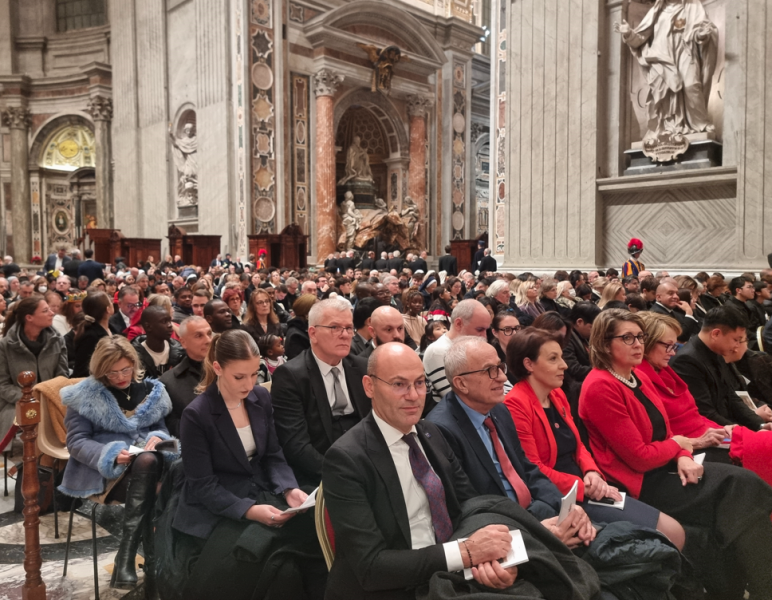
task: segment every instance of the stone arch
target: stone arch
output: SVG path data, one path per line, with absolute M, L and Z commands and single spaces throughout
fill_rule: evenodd
M 408 158 L 409 142 L 405 124 L 397 109 L 385 95 L 372 93 L 369 89 L 360 88 L 352 91 L 339 100 L 334 109 L 334 118 L 333 131 L 337 132 L 340 121 L 347 110 L 353 106 L 361 106 L 368 109 L 378 120 L 386 133 L 391 157 Z
M 28 167 L 30 171 L 36 171 L 40 168 L 38 164 L 38 160 L 43 149 L 43 145 L 54 132 L 63 127 L 79 125 L 88 128 L 93 133 L 95 128 L 92 120 L 82 113 L 69 113 L 56 115 L 46 120 L 34 134 L 28 157 Z

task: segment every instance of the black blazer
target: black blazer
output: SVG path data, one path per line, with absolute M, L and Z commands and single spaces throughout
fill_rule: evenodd
M 700 324 L 694 319 L 689 317 L 683 312 L 679 310 L 669 310 L 658 302 L 655 302 L 651 308 L 651 312 L 670 316 L 676 319 L 679 323 L 682 329 L 682 334 L 678 337 L 678 341 L 685 343 L 694 335 L 698 334 L 700 330 Z
M 351 354 L 356 356 L 360 354 L 370 345 L 369 341 L 364 340 L 361 336 L 355 333 L 352 339 L 351 346 Z
M 379 259 L 375 261 L 375 267 L 373 267 L 379 271 L 387 271 L 388 269 L 388 260 L 386 259 Z
M 388 271 L 395 269 L 398 274 L 404 268 L 405 262 L 402 257 L 396 257 L 388 260 Z
M 363 258 L 360 267 L 361 270 L 369 275 L 369 271 L 375 269 L 376 261 L 373 259 L 365 257 L 367 258 Z
M 83 333 L 80 338 L 74 340 L 74 362 L 72 378 L 88 377 L 91 358 L 98 343 L 103 338 L 109 336 L 108 332 L 98 323 L 92 323 L 85 328 Z
M 48 256 L 46 260 L 44 265 L 44 269 L 46 272 L 54 270 L 56 264 L 57 254 L 55 253 Z M 66 255 L 62 260 L 62 272 L 64 272 L 64 268 L 67 263 L 72 259 Z
M 489 255 L 483 257 L 479 264 L 478 270 L 482 273 L 485 272 L 497 272 L 498 266 L 496 259 Z
M 87 276 L 90 284 L 94 279 L 98 279 L 104 277 L 104 273 L 105 265 L 89 259 L 87 259 L 79 265 L 77 273 L 78 277 L 85 275 Z
M 78 269 L 82 262 L 81 260 L 77 259 L 72 259 L 63 266 L 63 274 L 69 276 L 72 282 L 76 282 L 78 275 Z
M 202 377 L 202 365 L 191 360 L 186 354 L 181 362 L 172 369 L 165 372 L 160 378 L 170 397 L 172 405 L 172 411 L 165 418 L 167 428 L 172 436 L 179 438 L 180 419 L 184 410 L 197 396 L 195 389 Z
M 439 271 L 445 271 L 447 275 L 451 275 L 456 276 L 458 273 L 457 264 L 457 260 L 455 256 L 449 255 L 445 255 L 439 258 L 439 265 L 438 267 Z
M 280 494 L 287 489 L 297 487 L 297 481 L 285 459 L 274 429 L 270 395 L 264 388 L 256 386 L 244 400 L 256 445 L 256 452 L 249 461 L 236 428 L 216 385 L 212 384 L 183 411 L 180 427 L 181 446 L 185 448 L 182 459 L 186 478 L 173 523 L 175 529 L 199 538 L 207 538 L 222 517 L 239 520 L 255 502 L 253 498 L 260 490 Z
M 277 433 L 286 457 L 301 485 L 318 485 L 321 480 L 324 454 L 337 439 L 333 431 L 332 413 L 323 378 L 312 352 L 308 349 L 275 370 L 272 377 L 271 393 Z M 371 411 L 371 400 L 365 395 L 362 379 L 366 372 L 366 360 L 355 356 L 348 356 L 342 360 L 349 396 L 355 410 L 355 414 L 359 420 Z
M 125 337 L 124 331 L 128 328 L 127 327 L 124 320 L 122 314 L 119 309 L 116 309 L 113 315 L 109 318 L 108 324 L 110 331 L 115 335 L 122 335 Z
M 479 436 L 454 393 L 450 391 L 425 418 L 436 424 L 449 444 L 475 489 L 482 495 L 494 495 L 507 496 L 493 461 Z M 531 492 L 532 502 L 528 509 L 536 518 L 543 520 L 557 515 L 560 509 L 562 497 L 558 489 L 538 468 L 526 458 L 521 446 L 511 414 L 504 404 L 498 404 L 490 413 L 496 426 L 499 438 L 513 466 Z
M 415 599 L 415 586 L 426 583 L 435 572 L 448 570 L 442 545 L 438 544 L 417 550 L 412 549 L 407 509 L 396 469 L 390 452 L 373 416 L 370 414 L 335 443 L 325 456 L 323 478 L 324 497 L 335 535 L 336 557 L 329 575 L 325 599 L 330 600 L 380 599 L 387 600 Z M 478 495 L 437 426 L 422 420 L 416 426 L 418 437 L 432 467 L 443 483 L 449 515 L 455 528 L 458 524 L 461 503 Z
M 428 271 L 428 266 L 426 261 L 422 258 L 418 257 L 419 258 L 415 258 L 413 262 L 406 265 L 405 266 L 410 269 L 413 274 L 418 270 L 423 270 L 425 275 Z

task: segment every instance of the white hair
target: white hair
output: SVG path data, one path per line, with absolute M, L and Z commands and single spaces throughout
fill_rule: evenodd
M 335 296 L 336 297 L 323 300 L 314 304 L 309 313 L 308 318 L 309 326 L 315 326 L 322 323 L 324 320 L 325 311 L 348 312 L 350 315 L 352 307 L 351 303 L 343 298 Z
M 382 281 L 383 285 L 387 285 L 391 283 L 393 282 L 391 281 L 398 281 L 398 277 L 391 275 L 389 275 L 384 277 Z
M 188 327 L 193 323 L 201 321 L 207 322 L 204 317 L 194 315 L 186 318 L 180 323 L 178 331 L 178 337 L 182 338 L 186 335 Z
M 469 357 L 479 356 L 482 351 L 489 345 L 485 338 L 474 336 L 462 336 L 453 341 L 444 358 L 444 364 L 447 381 L 452 385 L 453 378 L 463 372 L 469 369 Z
M 496 280 L 487 288 L 485 296 L 490 297 L 494 297 L 504 290 L 509 290 L 509 282 L 502 280 Z
M 311 280 L 307 280 L 305 281 L 304 281 L 301 287 L 301 293 L 304 294 L 310 288 L 310 284 L 312 284 L 316 285 L 316 282 Z
M 395 257 L 399 257 L 400 255 L 400 251 L 398 250 L 394 250 L 393 252 L 393 256 Z

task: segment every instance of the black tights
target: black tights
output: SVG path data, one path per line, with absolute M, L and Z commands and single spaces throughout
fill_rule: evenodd
M 127 490 L 133 475 L 156 473 L 156 477 L 160 477 L 162 464 L 161 457 L 155 452 L 144 452 L 135 456 L 133 460 L 127 469 L 126 474 L 112 489 L 109 494 L 107 500 L 109 502 L 113 501 L 121 503 L 125 502 Z

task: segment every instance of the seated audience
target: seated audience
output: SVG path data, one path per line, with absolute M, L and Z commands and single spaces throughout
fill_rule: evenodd
M 140 301 L 138 289 L 128 285 L 121 288 L 118 294 L 118 309 L 111 317 L 109 323 L 109 328 L 111 333 L 117 335 L 124 335 L 124 333 L 132 324 L 131 320 L 137 311 L 143 307 L 143 303 Z
M 74 318 L 76 314 L 82 311 L 82 301 L 86 298 L 86 293 L 81 292 L 73 288 L 68 288 L 63 296 L 63 303 L 59 314 L 54 316 L 53 325 L 57 332 L 64 336 L 74 328 Z
M 443 336 L 448 331 L 446 323 L 442 322 L 432 322 L 425 325 L 425 332 L 421 339 L 421 342 L 418 349 L 418 353 L 422 360 L 428 347 Z
M 675 318 L 681 326 L 682 332 L 678 339 L 679 342 L 685 343 L 694 335 L 700 331 L 700 326 L 698 321 L 693 315 L 693 311 L 688 302 L 681 301 L 678 295 L 678 288 L 673 280 L 664 280 L 658 286 L 656 292 L 656 300 L 650 309 L 653 312 L 670 316 Z
M 758 349 L 756 333 L 759 327 L 763 327 L 766 323 L 766 318 L 763 316 L 760 317 L 757 313 L 748 303 L 753 303 L 755 295 L 755 281 L 753 277 L 747 276 L 740 276 L 732 279 L 729 283 L 728 289 L 729 295 L 724 305 L 733 308 L 745 316 L 748 320 L 747 331 L 747 338 L 749 347 L 754 350 Z
M 222 301 L 230 308 L 232 315 L 232 319 L 231 328 L 236 329 L 241 329 L 241 321 L 244 310 L 243 292 L 242 291 L 237 283 L 228 283 L 222 293 Z
M 98 343 L 101 339 L 112 335 L 109 324 L 114 310 L 112 302 L 104 292 L 92 292 L 86 296 L 82 303 L 82 311 L 85 315 L 83 323 L 75 333 L 73 343 L 74 355 L 73 378 L 87 377 L 89 373 L 91 358 Z
M 267 290 L 262 288 L 258 288 L 251 294 L 244 320 L 243 329 L 248 332 L 252 336 L 256 343 L 261 336 L 270 334 L 277 335 L 281 335 L 281 328 L 279 319 L 274 309 L 274 304 Z
M 426 318 L 430 321 L 440 320 L 449 323 L 452 310 L 450 305 L 451 297 L 449 286 L 443 284 L 435 288 L 431 294 L 432 300 L 428 310 Z
M 386 343 L 393 342 L 405 343 L 412 348 L 412 339 L 406 340 L 405 333 L 404 322 L 400 313 L 394 308 L 390 306 L 380 306 L 373 311 L 368 327 L 371 339 L 364 351 L 357 355 L 364 359 L 369 358 L 375 348 Z
M 286 363 L 284 341 L 280 336 L 272 334 L 268 334 L 258 338 L 257 343 L 261 357 L 260 370 L 258 376 L 258 383 L 264 383 L 271 382 L 274 371 L 281 365 Z
M 502 363 L 506 363 L 506 353 L 508 345 L 511 340 L 522 328 L 517 318 L 512 311 L 505 310 L 500 312 L 494 316 L 491 326 L 491 332 L 493 336 L 493 340 L 491 343 L 495 349 L 499 358 Z M 509 372 L 507 374 L 507 381 L 504 385 L 504 392 L 507 393 L 518 380 Z
M 618 283 L 608 283 L 603 289 L 601 296 L 597 304 L 598 307 L 602 309 L 610 302 L 614 301 L 623 302 L 626 294 L 625 290 L 622 284 Z
M 310 294 L 304 293 L 295 300 L 293 304 L 293 309 L 295 316 L 287 323 L 287 334 L 285 338 L 285 355 L 289 361 L 298 356 L 311 347 L 308 329 L 308 316 L 312 308 L 318 301 L 316 293 Z
M 423 308 L 423 297 L 417 289 L 410 289 L 405 292 L 403 296 L 403 306 L 406 312 L 402 316 L 406 333 L 417 347 L 420 345 L 422 337 L 425 331 L 427 320 L 422 316 Z
M 173 322 L 179 325 L 184 320 L 194 314 L 192 306 L 193 300 L 193 292 L 187 287 L 182 287 L 174 291 L 174 301 Z

